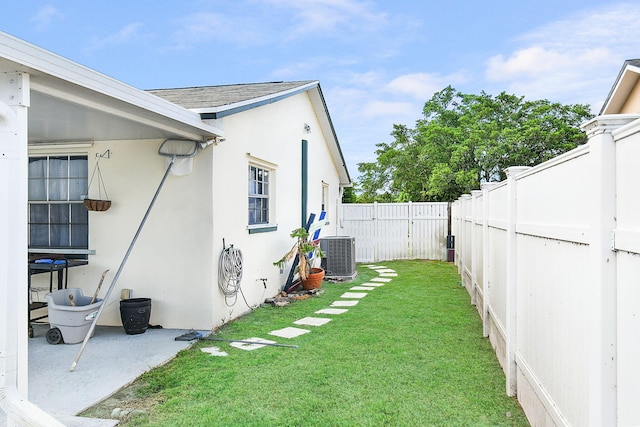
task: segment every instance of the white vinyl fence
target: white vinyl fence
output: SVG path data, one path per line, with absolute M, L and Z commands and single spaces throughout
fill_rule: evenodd
M 618 115 L 597 117 L 583 126 L 590 140 L 587 144 L 534 168 L 509 168 L 507 181 L 485 185 L 482 189 L 462 197 L 452 204 L 452 232 L 456 237 L 455 263 L 484 323 L 484 332 L 494 347 L 507 378 L 507 393 L 518 398 L 532 425 L 603 426 L 640 426 L 640 337 L 640 197 L 637 190 L 640 179 L 640 116 Z
M 342 204 L 339 208 L 339 224 L 338 233 L 343 236 L 355 236 L 356 256 L 356 262 L 375 262 L 387 260 L 412 259 L 447 260 L 446 239 L 448 228 L 448 203 L 425 203 L 409 202 L 402 203 Z

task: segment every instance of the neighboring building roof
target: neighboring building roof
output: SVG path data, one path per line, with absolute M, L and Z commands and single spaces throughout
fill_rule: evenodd
M 341 184 L 350 185 L 351 181 L 337 137 L 318 81 L 311 80 L 307 81 L 254 83 L 212 86 L 148 90 L 150 93 L 195 112 L 199 113 L 202 119 L 217 119 L 278 101 L 302 92 L 308 92 L 312 103 L 317 112 L 323 133 L 331 144 L 330 149 L 335 162 L 339 167 Z
M 599 114 L 620 114 L 633 89 L 636 85 L 640 77 L 640 59 L 631 59 L 625 61 L 607 97 Z

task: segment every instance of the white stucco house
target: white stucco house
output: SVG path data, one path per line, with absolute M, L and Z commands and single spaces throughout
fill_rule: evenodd
M 167 168 L 167 159 L 158 155 L 158 148 L 166 138 L 197 140 L 200 148 L 191 162 L 179 160 L 164 184 L 113 289 L 112 299 L 118 301 L 122 289 L 129 289 L 134 297 L 152 298 L 151 324 L 172 328 L 212 329 L 242 314 L 280 291 L 288 273 L 272 265 L 291 245 L 290 231 L 303 225 L 309 214 L 326 211 L 328 223 L 321 231 L 324 236 L 336 235 L 336 214 L 343 188 L 352 184 L 318 81 L 282 82 L 142 91 L 6 34 L 0 33 L 0 206 L 1 249 L 0 299 L 2 303 L 0 347 L 3 369 L 3 391 L 25 383 L 27 334 L 27 254 L 59 253 L 86 260 L 88 264 L 68 269 L 68 286 L 82 288 L 86 296 L 93 293 L 103 270 L 110 269 L 103 286 L 103 293 L 119 267 Z M 218 285 L 218 260 L 224 248 L 232 245 L 243 252 L 242 298 L 225 298 Z M 81 203 L 84 197 L 98 198 L 98 183 L 85 190 L 97 162 L 112 206 L 105 212 L 87 212 Z M 106 304 L 98 323 L 108 325 L 121 325 L 118 304 Z M 48 273 L 32 276 L 32 286 L 49 286 Z

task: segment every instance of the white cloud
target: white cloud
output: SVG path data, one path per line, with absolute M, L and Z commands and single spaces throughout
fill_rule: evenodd
M 485 79 L 497 88 L 530 98 L 543 98 L 565 103 L 590 103 L 594 111 L 598 110 L 625 59 L 634 58 L 640 55 L 637 48 L 640 43 L 640 34 L 636 29 L 640 16 L 640 10 L 635 4 L 621 3 L 577 13 L 567 18 L 544 26 L 522 36 L 515 42 L 519 45 L 513 52 L 494 56 L 486 61 Z
M 63 17 L 63 14 L 56 8 L 50 5 L 47 5 L 38 10 L 38 11 L 30 20 L 30 22 L 33 22 L 37 31 L 44 31 L 50 26 L 53 21 Z
M 416 109 L 414 103 L 403 101 L 390 101 L 375 99 L 369 101 L 362 106 L 362 116 L 370 119 L 374 119 L 382 117 L 389 118 L 402 118 L 416 115 Z
M 429 73 L 412 73 L 398 76 L 386 85 L 386 90 L 394 93 L 408 96 L 419 101 L 425 102 L 431 98 L 435 92 L 440 91 L 448 85 L 452 85 L 455 87 L 456 84 L 463 83 L 467 79 L 460 73 L 445 75 L 440 75 Z
M 228 43 L 235 45 L 260 45 L 271 39 L 262 29 L 262 25 L 255 15 L 250 16 L 238 14 L 231 16 L 210 12 L 199 12 L 179 18 L 176 22 L 178 27 L 171 36 L 173 48 L 187 48 L 195 45 L 213 41 Z
M 114 33 L 102 38 L 94 37 L 86 50 L 91 51 L 97 51 L 109 46 L 125 44 L 133 42 L 142 38 L 142 34 L 140 33 L 141 23 L 132 23 L 123 27 L 115 33 Z
M 208 13 L 205 12 L 201 13 L 193 14 L 181 20 L 182 27 L 175 33 L 182 38 L 197 42 L 208 41 L 215 38 L 224 24 L 225 19 L 221 16 L 215 13 Z
M 412 127 L 421 114 L 423 104 L 427 99 L 418 99 L 403 93 L 392 93 L 388 91 L 389 79 L 382 73 L 378 71 L 371 71 L 363 74 L 355 74 L 346 79 L 343 86 L 334 86 L 325 94 L 332 116 L 343 133 L 348 129 L 362 129 L 366 131 L 359 132 L 361 138 L 365 134 L 378 134 L 378 141 L 367 141 L 370 144 L 384 140 L 393 128 L 393 124 L 405 124 Z
M 288 38 L 294 38 L 309 34 L 316 36 L 320 34 L 326 37 L 333 37 L 339 34 L 349 33 L 357 31 L 373 31 L 387 25 L 387 15 L 383 13 L 376 13 L 371 10 L 371 3 L 351 0 L 269 0 L 268 3 L 277 6 L 290 9 L 295 9 L 296 13 L 292 19 L 293 23 Z

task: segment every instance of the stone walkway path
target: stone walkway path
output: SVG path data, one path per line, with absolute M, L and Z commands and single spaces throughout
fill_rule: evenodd
M 307 317 L 294 321 L 293 326 L 271 331 L 268 334 L 274 337 L 289 339 L 297 337 L 307 333 L 311 333 L 313 328 L 322 326 L 332 321 L 334 317 L 348 312 L 350 308 L 345 307 L 355 307 L 361 299 L 366 297 L 368 293 L 392 281 L 393 277 L 398 277 L 395 271 L 384 266 L 372 265 L 363 266 L 376 271 L 380 275 L 361 285 L 351 287 L 348 292 L 343 293 L 339 299 L 331 303 L 329 307 L 318 310 L 313 314 L 330 316 L 328 317 Z M 233 347 L 244 350 L 250 351 L 265 347 L 271 344 L 275 344 L 278 342 L 272 340 L 256 337 L 252 337 L 241 340 L 246 342 L 234 342 L 230 344 Z M 227 356 L 228 353 L 215 346 L 200 349 L 214 356 Z

